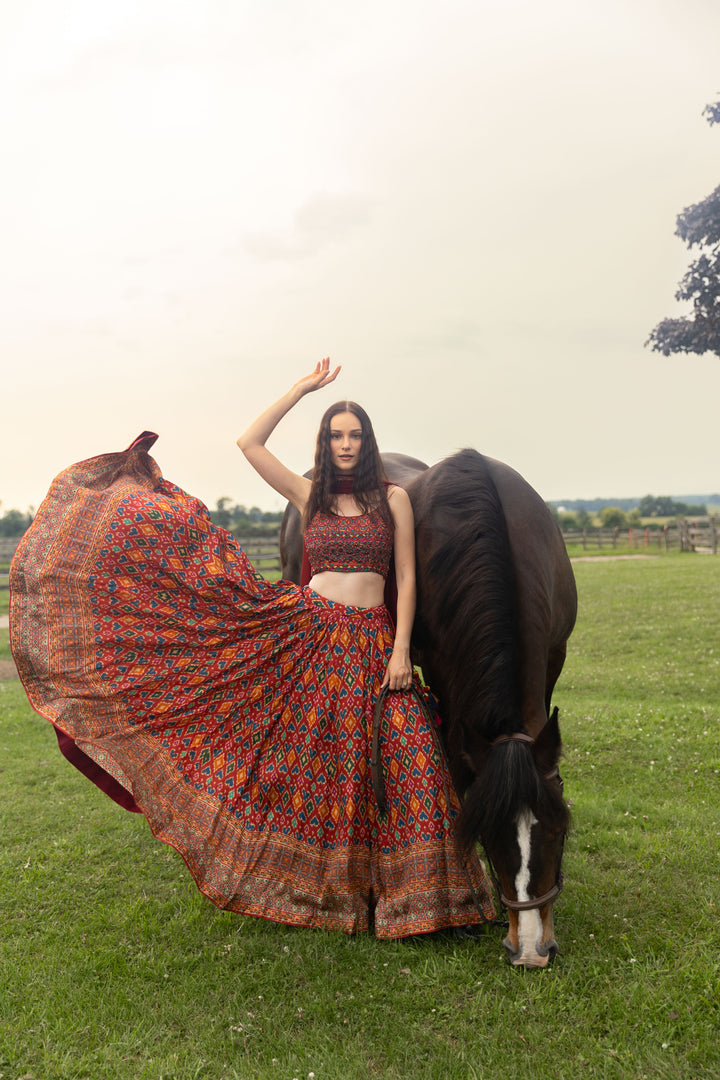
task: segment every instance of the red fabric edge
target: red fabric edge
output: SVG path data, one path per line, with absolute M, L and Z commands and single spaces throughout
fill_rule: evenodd
M 113 777 L 79 748 L 73 739 L 59 728 L 53 725 L 57 737 L 59 748 L 64 757 L 80 772 L 120 806 L 131 812 L 142 813 L 133 796 Z

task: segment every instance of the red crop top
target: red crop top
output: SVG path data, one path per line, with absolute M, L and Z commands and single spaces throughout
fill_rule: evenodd
M 313 575 L 327 571 L 344 572 L 373 572 L 387 578 L 393 547 L 393 529 L 377 509 L 370 513 L 354 516 L 338 516 L 318 512 L 306 528 L 304 535 L 305 548 Z

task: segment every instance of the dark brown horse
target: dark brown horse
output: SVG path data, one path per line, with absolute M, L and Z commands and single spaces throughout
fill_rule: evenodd
M 573 628 L 577 603 L 573 574 L 559 530 L 543 501 L 516 471 L 467 449 L 428 469 L 419 461 L 399 455 L 382 455 L 388 478 L 409 490 L 416 521 L 418 603 L 413 638 L 415 657 L 438 700 L 451 772 L 464 804 L 459 824 L 461 840 L 468 845 L 480 840 L 495 870 L 502 898 L 509 911 L 509 931 L 504 943 L 514 965 L 545 966 L 556 951 L 551 907 L 560 887 L 563 844 L 569 820 L 557 767 L 561 746 L 556 709 L 550 714 L 552 692 L 563 665 L 567 640 Z M 299 580 L 301 545 L 299 514 L 288 507 L 280 536 L 284 576 Z
M 551 907 L 560 887 L 563 846 L 569 818 L 557 767 L 561 745 L 556 709 L 551 712 L 551 694 L 564 663 L 567 640 L 574 626 L 577 604 L 574 576 L 559 529 L 541 498 L 515 470 L 472 450 L 464 450 L 419 474 L 408 488 L 416 520 L 418 601 L 413 643 L 424 675 L 438 699 L 453 780 L 463 800 L 459 834 L 467 844 L 480 840 L 495 870 L 503 899 L 509 910 L 509 932 L 504 943 L 514 965 L 545 966 L 556 951 Z

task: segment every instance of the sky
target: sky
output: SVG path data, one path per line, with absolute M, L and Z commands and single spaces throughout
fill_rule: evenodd
M 257 415 L 327 354 L 343 370 L 333 386 L 303 399 L 278 427 L 268 446 L 300 473 L 311 465 L 318 418 L 335 399 L 357 399 L 371 415 L 381 450 L 402 451 L 432 463 L 466 445 L 513 465 L 547 500 L 720 491 L 717 439 L 720 357 L 663 357 L 643 346 L 650 331 L 663 317 L 685 314 L 673 296 L 692 256 L 674 234 L 676 215 L 720 184 L 720 128 L 708 126 L 701 110 L 720 97 L 720 6 L 716 0 L 283 0 L 5 0 L 0 9 L 0 511 L 38 505 L 54 475 L 75 461 L 124 448 L 146 428 L 160 434 L 153 452 L 167 478 L 214 506 L 219 497 L 273 511 L 284 504 L 246 464 L 234 440 Z

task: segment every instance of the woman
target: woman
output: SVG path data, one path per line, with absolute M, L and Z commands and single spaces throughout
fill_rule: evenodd
M 322 418 L 316 445 L 314 482 L 290 471 L 264 445 L 279 421 L 304 395 L 328 385 L 339 375 L 339 366 L 330 374 L 328 357 L 307 377 L 300 380 L 236 441 L 249 462 L 269 484 L 300 511 L 307 543 L 323 544 L 322 528 L 332 537 L 339 520 L 372 525 L 370 530 L 392 544 L 398 595 L 394 646 L 382 684 L 393 690 L 407 690 L 411 684 L 410 638 L 415 609 L 414 532 L 411 504 L 406 492 L 397 486 L 382 484 L 383 471 L 370 419 L 357 404 L 346 402 L 332 406 Z M 381 574 L 378 569 L 326 570 L 314 574 L 308 585 L 314 592 L 328 600 L 368 609 L 382 606 L 388 565 Z M 368 544 L 369 536 L 350 526 L 349 543 Z M 323 552 L 325 564 L 329 553 Z
M 11 642 L 31 704 L 55 724 L 65 755 L 125 806 L 143 811 L 154 834 L 180 851 L 202 892 L 221 907 L 294 925 L 358 932 L 371 926 L 385 939 L 483 921 L 494 914 L 486 878 L 474 855 L 465 865 L 453 841 L 450 787 L 421 713 L 407 690 L 413 677 L 408 648 L 414 611 L 413 516 L 405 491 L 382 483 L 373 431 L 358 406 L 332 408 L 320 427 L 313 483 L 291 472 L 264 445 L 279 420 L 301 397 L 335 380 L 326 359 L 254 423 L 237 442 L 258 472 L 305 514 L 306 541 L 315 571 L 308 587 L 266 582 L 256 574 L 232 535 L 212 526 L 204 506 L 163 479 L 147 451 L 156 438 L 146 432 L 127 452 L 84 461 L 58 477 L 17 553 L 11 572 Z M 378 813 L 370 784 L 369 739 L 375 700 L 382 684 L 390 689 L 382 722 L 382 753 L 387 781 L 388 812 Z M 396 631 L 382 603 L 383 579 L 392 549 L 399 579 Z

